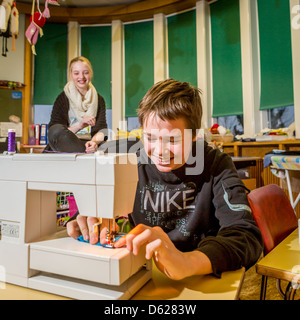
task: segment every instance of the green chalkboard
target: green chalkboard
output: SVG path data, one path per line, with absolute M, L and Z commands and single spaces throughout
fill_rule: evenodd
M 67 80 L 67 53 L 68 31 L 67 24 L 46 23 L 43 29 L 44 34 L 43 37 L 39 38 L 36 47 L 36 53 L 34 67 L 34 104 L 45 105 L 52 105 L 59 93 L 63 91 L 65 85 Z
M 9 122 L 9 116 L 11 115 L 15 115 L 22 119 L 22 99 L 20 99 L 20 95 L 22 95 L 22 91 L 14 90 L 0 89 L 0 122 Z

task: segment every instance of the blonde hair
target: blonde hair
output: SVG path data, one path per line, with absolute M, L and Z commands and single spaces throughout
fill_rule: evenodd
M 146 94 L 140 103 L 137 111 L 140 122 L 142 126 L 151 113 L 155 113 L 161 120 L 175 120 L 180 117 L 184 118 L 188 129 L 192 129 L 193 136 L 196 136 L 196 130 L 201 128 L 202 110 L 202 105 L 200 95 L 200 90 L 186 82 L 182 82 L 172 79 L 168 79 L 156 83 Z
M 73 78 L 71 77 L 72 69 L 72 65 L 77 62 L 79 62 L 79 61 L 83 63 L 87 66 L 90 73 L 91 79 L 93 78 L 93 69 L 91 64 L 89 60 L 86 58 L 82 56 L 78 56 L 80 57 L 73 58 L 70 62 L 68 70 L 68 81 L 69 81 Z

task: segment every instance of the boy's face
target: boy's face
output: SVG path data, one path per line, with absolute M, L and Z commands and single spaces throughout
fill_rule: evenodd
M 179 168 L 184 165 L 190 153 L 192 146 L 192 130 L 188 130 L 185 120 L 182 117 L 175 120 L 163 120 L 153 113 L 144 121 L 143 128 L 145 150 L 148 156 L 155 164 L 158 170 L 162 172 L 169 172 Z

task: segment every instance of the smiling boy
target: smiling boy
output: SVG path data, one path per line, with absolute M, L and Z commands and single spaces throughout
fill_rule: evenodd
M 146 259 L 153 258 L 158 268 L 172 279 L 181 279 L 192 275 L 213 274 L 219 277 L 222 272 L 251 266 L 258 260 L 263 248 L 261 234 L 252 217 L 244 185 L 238 177 L 236 170 L 230 157 L 226 154 L 211 148 L 197 140 L 197 131 L 201 126 L 202 108 L 199 90 L 189 85 L 172 79 L 168 79 L 155 84 L 140 102 L 138 113 L 140 122 L 143 126 L 143 146 L 138 153 L 139 163 L 138 167 L 139 179 L 133 212 L 129 216 L 133 228 L 130 233 L 115 243 L 115 247 L 125 246 L 134 254 L 138 254 L 142 246 L 146 248 Z M 67 224 L 69 235 L 76 238 L 82 233 L 92 244 L 99 241 L 92 231 L 92 225 L 96 222 L 95 218 L 86 218 L 79 215 L 76 220 Z M 105 228 L 102 228 L 100 242 L 104 243 Z

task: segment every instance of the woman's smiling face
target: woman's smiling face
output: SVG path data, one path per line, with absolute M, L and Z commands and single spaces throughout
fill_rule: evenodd
M 144 121 L 143 128 L 144 144 L 145 150 L 148 156 L 156 166 L 159 171 L 164 172 L 169 172 L 179 168 L 184 165 L 190 153 L 192 146 L 192 131 L 187 128 L 185 118 L 179 118 L 175 120 L 163 120 L 153 113 Z
M 78 62 L 73 63 L 71 67 L 71 77 L 76 87 L 81 93 L 85 93 L 88 90 L 91 79 L 91 75 L 88 66 L 84 63 L 80 61 L 76 61 Z

